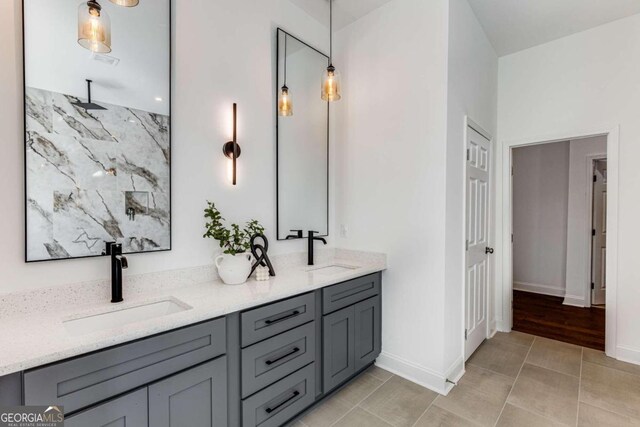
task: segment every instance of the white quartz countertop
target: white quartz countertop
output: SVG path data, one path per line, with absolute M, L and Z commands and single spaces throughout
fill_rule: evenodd
M 312 267 L 300 264 L 302 257 L 296 256 L 296 262 L 286 261 L 276 262 L 276 276 L 265 282 L 259 282 L 252 279 L 242 285 L 225 285 L 218 279 L 197 280 L 202 276 L 187 270 L 170 273 L 160 281 L 157 274 L 131 279 L 130 290 L 126 278 L 123 286 L 125 302 L 111 305 L 103 283 L 69 285 L 62 289 L 42 290 L 0 297 L 0 376 L 36 367 L 217 317 L 310 291 L 386 269 L 386 256 L 381 254 L 336 250 Z M 186 310 L 112 328 L 74 336 L 65 328 L 63 321 L 113 311 L 168 299 L 177 300 L 190 308 Z M 39 302 L 38 298 L 47 298 L 49 292 L 56 292 L 55 302 Z M 348 266 L 352 269 L 333 269 L 313 271 L 331 265 Z M 96 295 L 88 295 L 99 286 L 100 299 L 96 301 Z

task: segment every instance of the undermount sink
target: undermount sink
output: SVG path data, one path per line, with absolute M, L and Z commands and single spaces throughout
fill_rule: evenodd
M 359 268 L 360 267 L 345 265 L 330 265 L 316 268 L 307 271 L 314 274 L 331 275 L 341 273 Z
M 83 317 L 63 321 L 63 324 L 68 333 L 72 335 L 81 335 L 118 328 L 133 323 L 163 316 L 191 309 L 188 305 L 176 299 L 166 299 L 106 312 L 90 315 Z

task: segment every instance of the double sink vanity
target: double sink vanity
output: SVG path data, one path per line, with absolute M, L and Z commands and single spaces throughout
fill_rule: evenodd
M 130 426 L 280 426 L 293 419 L 349 381 L 373 363 L 381 350 L 381 271 L 387 267 L 384 255 L 335 250 L 336 255 L 313 267 L 302 266 L 292 261 L 280 262 L 279 275 L 266 282 L 251 281 L 239 286 L 228 286 L 214 279 L 200 282 L 204 272 L 184 271 L 131 279 L 131 290 L 125 281 L 124 302 L 117 305 L 84 300 L 98 283 L 73 286 L 72 298 L 78 299 L 71 309 L 55 310 L 57 296 L 39 312 L 17 301 L 28 301 L 28 293 L 4 297 L 3 306 L 12 305 L 1 317 L 11 323 L 0 332 L 0 341 L 12 344 L 0 354 L 0 405 L 58 405 L 64 407 L 66 425 L 74 427 L 123 425 Z M 173 284 L 167 284 L 178 275 L 184 278 Z

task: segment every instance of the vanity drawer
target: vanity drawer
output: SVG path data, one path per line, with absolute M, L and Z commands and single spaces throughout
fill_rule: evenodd
M 380 272 L 369 275 L 352 280 L 328 287 L 324 288 L 322 292 L 323 304 L 323 314 L 327 314 L 362 301 L 376 295 L 380 294 L 381 281 Z
M 242 350 L 242 398 L 246 397 L 267 386 L 308 364 L 314 361 L 316 345 L 315 322 L 311 322 L 304 325 L 251 346 Z
M 283 425 L 287 421 L 301 412 L 315 401 L 315 365 L 313 363 L 298 371 L 247 399 L 243 401 L 243 427 L 277 427 Z
M 226 323 L 224 318 L 214 320 L 172 331 L 44 367 L 25 372 L 24 377 L 24 396 L 26 405 L 63 405 L 66 412 L 71 412 L 109 398 L 223 354 L 226 350 Z
M 308 322 L 314 320 L 315 316 L 314 293 L 309 293 L 304 295 L 299 296 L 271 304 L 255 309 L 247 311 L 241 314 L 241 333 L 242 347 L 245 347 Z

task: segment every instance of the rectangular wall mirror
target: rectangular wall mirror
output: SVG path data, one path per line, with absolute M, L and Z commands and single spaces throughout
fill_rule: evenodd
M 129 253 L 169 250 L 171 246 L 170 172 L 171 168 L 170 129 L 171 0 L 103 0 L 83 2 L 76 0 L 23 0 L 24 16 L 26 247 L 26 262 L 94 256 L 102 255 L 106 242 L 115 241 L 123 244 L 123 251 Z
M 324 236 L 328 235 L 328 201 L 329 107 L 328 102 L 321 99 L 321 77 L 328 64 L 328 56 L 281 29 L 277 29 L 277 76 L 276 89 L 279 97 L 284 84 L 288 89 L 291 101 L 291 115 L 286 116 L 280 115 L 281 108 L 277 108 L 277 232 L 279 240 L 286 239 L 292 230 L 315 231 Z

